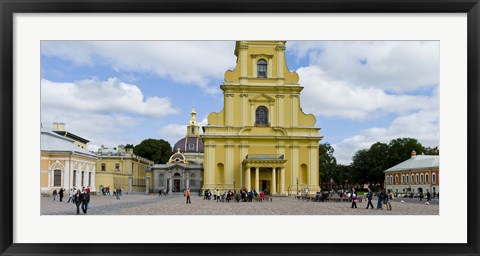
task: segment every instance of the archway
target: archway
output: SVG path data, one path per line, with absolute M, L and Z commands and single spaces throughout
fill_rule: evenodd
M 181 177 L 182 176 L 178 173 L 175 173 L 173 179 L 173 185 L 172 190 L 173 192 L 177 192 L 180 191 Z

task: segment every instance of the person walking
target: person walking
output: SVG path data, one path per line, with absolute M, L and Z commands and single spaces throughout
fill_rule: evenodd
M 80 211 L 80 208 L 81 202 L 83 198 L 82 194 L 80 190 L 77 190 L 77 192 L 75 196 L 76 213 L 76 215 L 79 215 Z
M 189 188 L 185 191 L 186 199 L 186 204 L 191 204 L 190 195 L 190 189 Z
M 64 195 L 64 193 L 65 189 L 63 188 L 60 189 L 58 195 L 59 193 L 59 200 L 61 203 Z
M 431 195 L 429 191 L 428 190 L 426 195 L 427 197 L 427 202 L 430 201 L 431 201 Z
M 371 209 L 374 209 L 374 207 L 372 203 L 372 199 L 373 195 L 371 190 L 369 187 L 368 190 L 366 197 L 368 202 L 366 209 L 369 209 L 369 206 L 371 206 Z
M 57 190 L 54 190 L 52 194 L 53 196 L 53 202 L 56 202 Z
M 383 209 L 382 206 L 382 200 L 384 196 L 384 193 L 382 188 L 379 193 L 377 191 L 377 196 L 378 200 L 377 205 L 377 209 Z
M 352 192 L 350 196 L 352 201 L 352 205 L 351 208 L 357 208 L 357 204 L 356 204 L 358 200 L 357 195 L 354 188 L 352 188 Z
M 394 195 L 393 191 L 392 190 L 388 190 L 388 193 L 386 197 L 386 203 L 387 201 L 386 206 L 388 211 L 389 209 L 391 212 L 392 208 L 391 201 L 395 198 Z
M 120 188 L 118 188 L 115 190 L 116 198 L 118 201 L 120 198 Z
M 90 196 L 86 191 L 82 194 L 81 207 L 84 214 L 87 214 L 88 205 L 90 200 Z
M 67 202 L 67 204 L 70 203 L 71 200 L 73 204 L 74 202 L 75 191 L 72 187 L 72 189 L 70 189 L 70 194 L 69 198 Z

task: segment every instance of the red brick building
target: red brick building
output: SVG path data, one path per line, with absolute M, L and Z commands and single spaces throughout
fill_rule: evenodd
M 385 185 L 386 189 L 392 189 L 392 191 L 399 193 L 404 193 L 411 192 L 415 193 L 422 192 L 439 193 L 439 155 L 417 155 L 413 150 L 411 158 L 384 171 L 385 177 Z

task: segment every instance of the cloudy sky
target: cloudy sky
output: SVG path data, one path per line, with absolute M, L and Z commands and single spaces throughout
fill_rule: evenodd
M 225 71 L 234 68 L 236 59 L 233 53 L 235 41 L 43 41 L 41 47 L 41 119 L 44 127 L 51 127 L 52 122 L 65 122 L 67 130 L 90 140 L 90 149 L 95 150 L 101 145 L 112 147 L 122 144 L 137 144 L 147 138 L 166 139 L 172 144 L 185 135 L 192 105 L 196 108 L 198 120 L 204 125 L 209 112 L 219 112 L 223 106 L 223 97 L 220 89 Z M 432 41 L 288 41 L 287 46 L 287 63 L 290 70 L 298 72 L 303 90 L 301 97 L 303 112 L 315 114 L 323 141 L 333 145 L 338 163 L 349 164 L 355 151 L 365 148 L 378 141 L 386 142 L 399 137 L 416 137 L 424 146 L 439 146 L 439 42 Z

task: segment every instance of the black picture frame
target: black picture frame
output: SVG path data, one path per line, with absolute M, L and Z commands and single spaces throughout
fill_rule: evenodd
M 0 206 L 1 212 L 0 225 L 0 255 L 251 255 L 382 255 L 386 254 L 401 255 L 479 255 L 479 183 L 479 117 L 479 49 L 480 45 L 479 26 L 480 5 L 478 0 L 345 0 L 199 0 L 122 0 L 118 1 L 110 0 L 0 0 L 1 24 L 1 57 L 0 76 L 1 108 L 0 159 L 1 197 Z M 468 178 L 467 182 L 468 218 L 468 242 L 464 244 L 289 244 L 134 244 L 23 244 L 13 243 L 13 151 L 13 113 L 13 14 L 18 13 L 153 13 L 151 12 L 168 13 L 176 12 L 181 13 L 259 13 L 266 12 L 289 13 L 455 13 L 467 13 L 468 39 L 468 112 L 468 151 L 467 156 Z M 349 231 L 352 236 L 361 235 L 361 230 L 368 227 L 356 227 Z M 379 235 L 388 233 L 388 230 L 379 230 Z M 201 235 L 201 232 L 192 232 L 192 235 Z

